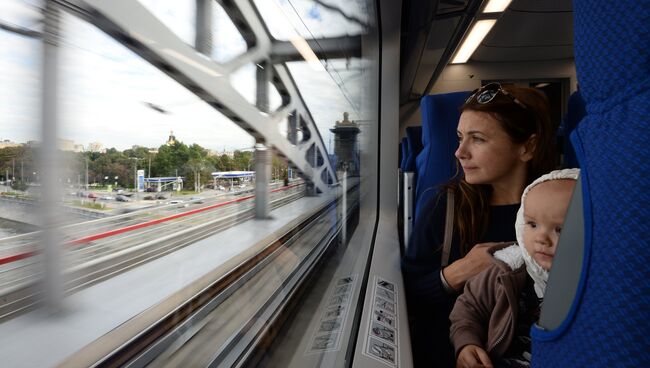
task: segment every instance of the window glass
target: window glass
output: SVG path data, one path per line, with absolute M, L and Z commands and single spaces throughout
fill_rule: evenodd
M 367 19 L 368 9 L 365 1 L 348 1 L 340 0 L 324 2 L 318 2 L 310 0 L 255 0 L 254 3 L 262 15 L 273 37 L 280 40 L 290 40 L 297 36 L 307 39 L 361 34 L 368 23 Z
M 212 37 L 213 41 L 212 58 L 221 63 L 224 63 L 245 52 L 247 48 L 245 41 L 225 11 L 216 1 L 213 1 L 212 16 Z
M 12 210 L 6 204 L 22 200 L 30 201 L 35 198 L 40 178 L 38 159 L 35 149 L 35 142 L 40 138 L 42 94 L 42 52 L 41 43 L 34 35 L 43 31 L 40 19 L 39 1 L 19 1 L 9 0 L 0 2 L 0 190 L 2 194 L 0 198 L 5 205 L 0 214 L 0 239 L 34 231 L 38 222 L 35 215 L 37 211 L 37 207 L 28 207 L 21 211 Z M 0 249 L 0 258 L 7 257 L 2 254 Z M 0 286 L 2 277 L 0 269 Z
M 363 71 L 361 59 L 351 59 L 350 61 L 344 60 L 328 60 L 321 69 L 307 62 L 294 62 L 288 63 L 288 67 L 312 116 L 322 138 L 329 152 L 333 153 L 335 135 L 331 130 L 337 121 L 342 121 L 344 118 L 343 114 L 347 112 L 349 121 L 356 121 L 361 119 L 361 80 Z
M 221 114 L 168 76 L 89 24 L 71 16 L 65 16 L 64 37 L 67 41 L 62 53 L 62 108 L 63 136 L 85 145 L 96 142 L 105 148 L 129 149 L 134 146 L 157 147 L 167 141 L 171 131 L 178 140 L 190 144 L 195 143 L 212 150 L 231 150 L 252 145 L 251 137 Z
M 196 27 L 195 29 L 196 19 L 196 0 L 137 0 L 144 6 L 172 31 L 186 43 L 193 46 L 195 45 Z

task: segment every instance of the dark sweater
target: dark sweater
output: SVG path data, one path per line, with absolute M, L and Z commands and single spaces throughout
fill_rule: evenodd
M 404 276 L 415 367 L 453 367 L 455 363 L 453 349 L 449 341 L 449 316 L 457 296 L 448 294 L 444 290 L 440 278 L 441 247 L 444 237 L 446 197 L 439 198 L 435 197 L 425 204 L 420 218 L 416 219 L 406 252 L 402 262 L 402 271 Z M 487 232 L 480 242 L 516 241 L 514 226 L 519 204 L 499 206 L 491 206 L 489 216 L 490 221 Z M 458 235 L 454 234 L 450 251 L 449 265 L 460 258 L 459 240 Z

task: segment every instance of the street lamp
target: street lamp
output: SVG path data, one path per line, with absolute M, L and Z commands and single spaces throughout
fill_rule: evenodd
M 117 189 L 118 181 L 118 176 L 115 176 L 114 178 L 115 182 L 115 186 Z

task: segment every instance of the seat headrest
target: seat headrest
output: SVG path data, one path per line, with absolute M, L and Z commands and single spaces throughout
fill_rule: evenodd
M 469 95 L 469 92 L 456 92 L 443 94 L 430 95 L 423 97 L 420 104 L 422 117 L 422 136 L 423 148 L 416 160 L 416 170 L 418 174 L 416 185 L 416 218 L 420 207 L 420 195 L 431 187 L 435 187 L 450 180 L 455 173 L 456 167 L 454 153 L 458 145 L 456 131 L 460 115 L 460 108 Z
M 613 106 L 648 88 L 650 77 L 650 35 L 648 2 L 635 0 L 596 0 L 594 1 L 574 1 L 574 38 L 576 67 L 581 93 L 587 104 L 587 111 L 597 113 L 609 110 Z
M 408 149 L 407 153 L 402 170 L 406 172 L 417 172 L 415 163 L 416 157 L 421 151 L 423 147 L 422 140 L 422 126 L 411 126 L 406 128 L 406 139 L 408 143 Z

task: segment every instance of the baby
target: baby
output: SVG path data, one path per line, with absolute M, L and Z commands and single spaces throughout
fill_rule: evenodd
M 450 317 L 451 323 L 450 338 L 457 356 L 457 367 L 530 367 L 530 327 L 538 320 L 540 307 L 567 208 L 579 173 L 578 169 L 555 170 L 537 179 L 524 190 L 515 226 L 518 244 L 493 252 L 494 264 L 467 282 L 463 294 L 458 297 Z

